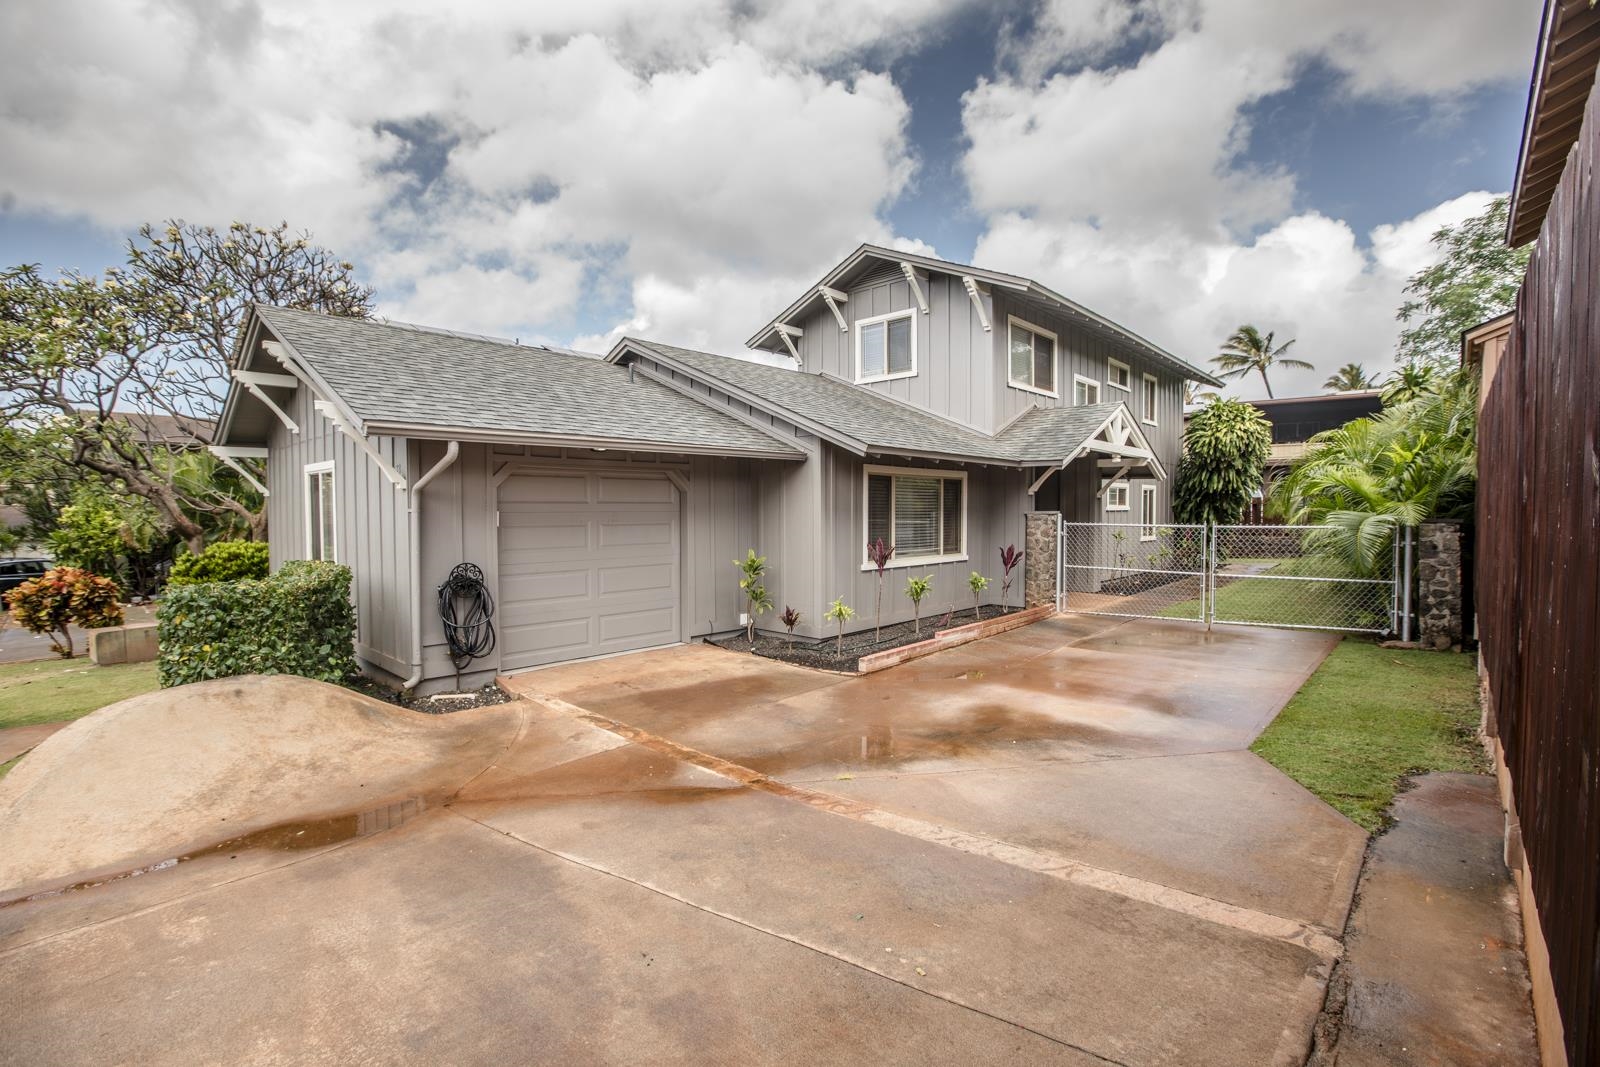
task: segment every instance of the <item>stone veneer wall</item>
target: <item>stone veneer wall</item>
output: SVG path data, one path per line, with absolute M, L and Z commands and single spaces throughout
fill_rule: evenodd
M 1025 518 L 1024 596 L 1026 608 L 1055 604 L 1057 593 L 1059 536 L 1061 513 L 1056 511 L 1029 512 Z
M 1462 561 L 1460 528 L 1457 523 L 1425 523 L 1418 527 L 1418 555 L 1417 598 L 1419 643 L 1425 648 L 1444 650 L 1461 647 L 1464 630 L 1462 591 Z

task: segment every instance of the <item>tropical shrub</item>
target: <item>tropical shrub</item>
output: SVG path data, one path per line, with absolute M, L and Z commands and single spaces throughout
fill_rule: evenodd
M 981 597 L 982 593 L 989 583 L 989 579 L 974 570 L 968 577 L 968 585 L 974 596 L 975 612 L 975 618 L 981 619 Z
M 1193 414 L 1185 431 L 1183 452 L 1174 478 L 1173 503 L 1175 521 L 1181 524 L 1236 523 L 1262 483 L 1262 470 L 1271 450 L 1271 428 L 1258 408 L 1236 399 L 1218 399 Z
M 211 544 L 199 555 L 188 554 L 181 556 L 174 562 L 169 579 L 169 587 L 207 583 L 266 579 L 269 574 L 269 546 L 264 542 L 225 541 Z
M 767 562 L 766 557 L 757 556 L 752 547 L 744 559 L 737 559 L 732 562 L 742 573 L 739 586 L 746 598 L 747 640 L 754 649 L 756 617 L 775 606 L 763 584 Z
M 845 623 L 855 616 L 855 610 L 844 604 L 842 595 L 834 600 L 825 614 L 825 619 L 837 622 L 838 632 L 836 647 L 836 654 L 842 655 L 842 641 Z
M 1291 522 L 1322 525 L 1310 544 L 1318 553 L 1338 560 L 1358 575 L 1372 575 L 1387 566 L 1394 529 L 1432 519 L 1470 519 L 1475 498 L 1477 385 L 1470 371 L 1442 376 L 1418 397 L 1387 408 L 1375 417 L 1357 420 L 1315 436 L 1307 453 L 1273 489 L 1271 504 Z
M 881 639 L 881 601 L 886 567 L 895 550 L 880 538 L 866 544 L 868 560 L 874 565 L 876 573 L 875 612 L 875 625 L 874 642 Z
M 789 643 L 793 646 L 793 632 L 802 619 L 802 613 L 794 607 L 786 605 L 778 620 L 785 626 L 788 636 Z
M 70 503 L 60 509 L 47 539 L 53 556 L 58 563 L 114 578 L 123 592 L 130 596 L 149 595 L 155 591 L 160 565 L 169 557 L 174 538 L 154 507 L 140 498 L 114 493 L 99 484 L 87 483 L 76 488 Z
M 165 687 L 214 678 L 246 674 L 293 674 L 337 684 L 345 682 L 357 669 L 354 655 L 355 613 L 350 600 L 351 571 L 346 566 L 326 561 L 296 561 L 285 564 L 278 573 L 266 579 L 181 585 L 169 589 L 158 611 L 159 681 Z
M 1023 552 L 1017 549 L 1013 543 L 999 550 L 1003 570 L 1002 581 L 1001 604 L 1002 612 L 1008 607 L 1009 590 L 1013 580 L 1013 571 L 1023 558 Z
M 56 567 L 35 579 L 23 583 L 6 594 L 6 600 L 17 623 L 31 632 L 51 636 L 51 649 L 64 658 L 72 658 L 75 654 L 70 625 L 90 629 L 121 625 L 125 619 L 119 600 L 120 590 L 115 581 L 76 567 Z
M 920 634 L 920 603 L 932 587 L 932 574 L 920 578 L 913 576 L 908 578 L 906 594 L 913 604 L 914 612 L 914 633 Z

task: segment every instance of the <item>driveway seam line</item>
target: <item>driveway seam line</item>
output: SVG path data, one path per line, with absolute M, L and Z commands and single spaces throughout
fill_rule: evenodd
M 1044 765 L 1055 767 L 1096 766 L 1103 764 L 1162 759 L 1174 759 L 1248 751 L 1248 749 L 1227 748 L 1223 749 L 1206 749 L 1193 752 L 1173 752 L 1134 756 L 1107 756 L 1090 759 L 1074 759 L 1066 757 L 1041 757 L 1028 763 L 1007 763 L 976 767 L 954 768 L 939 768 L 928 770 L 896 770 L 877 772 L 849 772 L 852 780 L 880 780 L 897 777 L 934 776 L 992 772 L 1020 771 Z M 806 785 L 841 780 L 836 776 L 816 778 L 774 779 L 796 785 Z
M 1085 1054 L 1110 1067 L 1131 1067 L 1123 1061 L 1114 1060 L 1092 1050 L 943 994 L 917 986 L 796 936 L 758 925 L 750 921 L 689 899 L 662 887 L 636 879 L 598 863 L 533 841 L 513 831 L 494 826 L 451 807 L 449 812 L 493 834 L 513 840 L 524 846 L 595 873 L 621 881 L 700 912 L 830 959 L 929 998 L 1027 1032 L 1058 1045 Z
M 630 741 L 755 789 L 911 838 L 1002 863 L 1232 929 L 1300 947 L 1326 960 L 1342 955 L 1342 942 L 1312 924 L 1230 903 L 975 833 L 893 813 L 843 796 L 796 786 L 584 709 L 553 696 L 528 693 L 529 698 L 611 732 Z

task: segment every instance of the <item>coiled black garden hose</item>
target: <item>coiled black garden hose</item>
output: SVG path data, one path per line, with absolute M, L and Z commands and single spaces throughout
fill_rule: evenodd
M 453 568 L 444 583 L 438 587 L 438 607 L 450 656 L 458 674 L 474 659 L 484 657 L 495 649 L 496 639 L 492 619 L 494 608 L 493 599 L 484 582 L 482 569 L 471 563 L 462 563 Z

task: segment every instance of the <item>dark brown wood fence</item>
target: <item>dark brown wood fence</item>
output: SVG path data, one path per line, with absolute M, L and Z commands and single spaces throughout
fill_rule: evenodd
M 1494 728 L 1503 746 L 1550 962 L 1571 1064 L 1600 1063 L 1600 691 L 1600 312 L 1600 184 L 1595 173 L 1600 146 L 1600 97 L 1591 94 L 1582 135 L 1566 166 L 1521 292 L 1509 350 L 1487 395 L 1480 430 L 1476 577 L 1481 647 L 1495 712 Z

